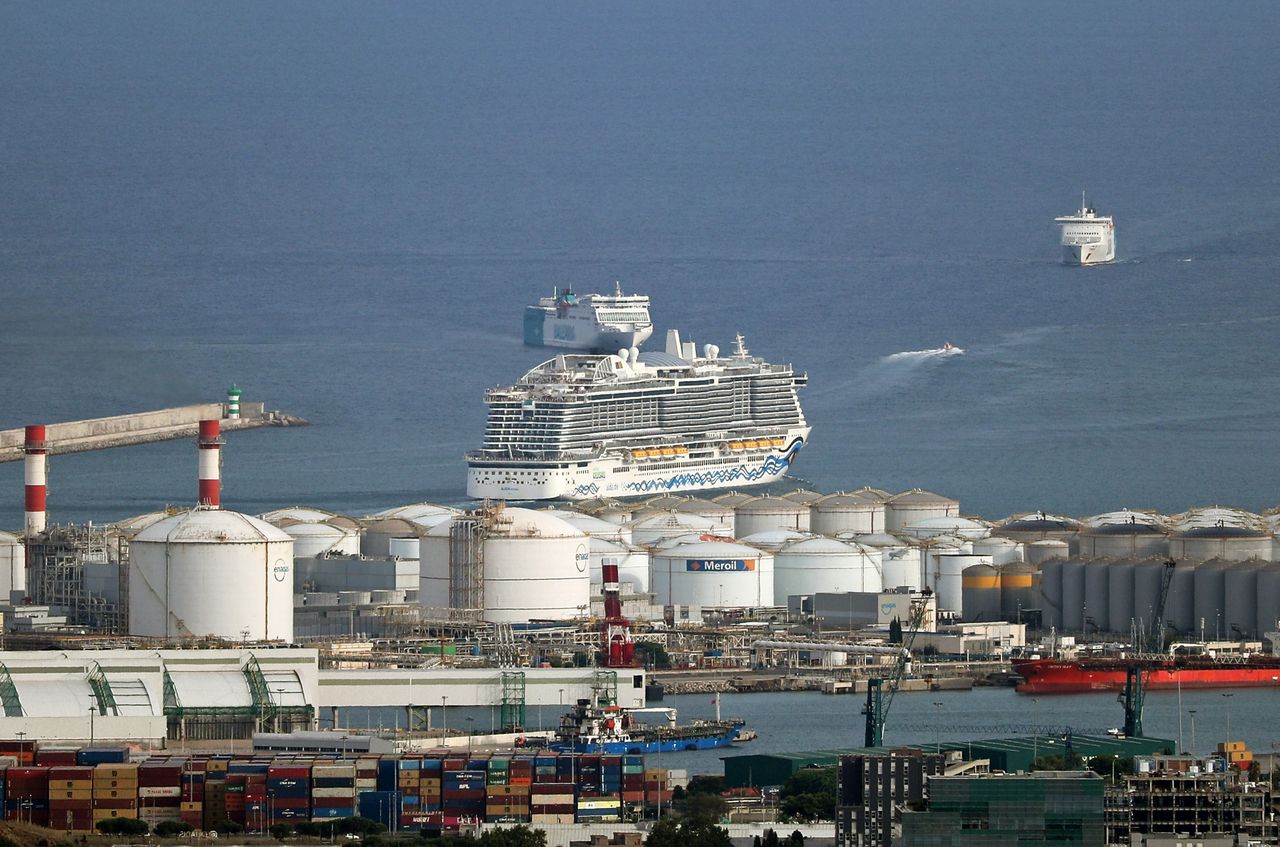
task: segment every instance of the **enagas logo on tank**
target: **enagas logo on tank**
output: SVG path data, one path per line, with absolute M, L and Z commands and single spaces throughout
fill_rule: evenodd
M 745 572 L 754 571 L 756 566 L 756 560 L 752 559 L 699 559 L 697 560 L 686 560 L 686 571 L 691 572 Z
M 274 579 L 278 582 L 284 582 L 289 574 L 289 565 L 283 560 L 279 558 L 274 565 L 272 571 Z
M 585 573 L 589 565 L 589 555 L 588 548 L 584 545 L 579 545 L 575 553 L 575 563 L 577 570 L 581 573 Z

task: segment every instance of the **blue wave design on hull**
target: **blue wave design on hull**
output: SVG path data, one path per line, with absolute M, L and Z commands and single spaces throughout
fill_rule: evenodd
M 796 438 L 781 456 L 769 455 L 758 468 L 745 468 L 741 466 L 721 470 L 681 473 L 671 477 L 627 483 L 623 488 L 636 493 L 647 493 L 687 487 L 708 487 L 723 486 L 738 482 L 755 482 L 767 476 L 777 476 L 785 474 L 804 442 L 803 438 Z M 574 490 L 578 496 L 593 496 L 600 490 L 595 483 L 577 486 Z

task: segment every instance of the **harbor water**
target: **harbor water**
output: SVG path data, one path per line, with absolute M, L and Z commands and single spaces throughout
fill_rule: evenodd
M 1280 109 L 1274 108 L 1280 5 L 1086 3 L 1069 14 L 1091 23 L 1062 39 L 1063 8 L 1049 4 L 815 4 L 797 10 L 751 2 L 723 8 L 698 4 L 349 3 L 33 4 L 10 7 L 1 33 L 0 278 L 9 317 L 0 338 L 0 428 L 218 400 L 233 380 L 252 399 L 314 421 L 312 428 L 234 434 L 225 448 L 224 504 L 251 513 L 298 502 L 358 513 L 406 502 L 463 498 L 464 452 L 482 441 L 484 388 L 512 381 L 547 354 L 521 344 L 522 307 L 557 286 L 650 293 L 656 327 L 727 348 L 739 330 L 754 352 L 810 373 L 802 399 L 814 432 L 794 471 L 820 489 L 929 487 L 960 499 L 965 511 L 997 517 L 1021 508 L 1085 514 L 1126 506 L 1174 510 L 1217 501 L 1259 510 L 1276 504 L 1274 425 L 1280 410 L 1275 273 L 1280 252 Z M 192 499 L 190 444 L 174 443 L 55 458 L 50 465 L 50 520 L 108 520 Z M 1075 209 L 1081 192 L 1117 222 L 1118 262 L 1105 267 L 1063 268 L 1053 217 Z M 0 465 L 0 527 L 21 524 L 22 467 Z M 967 352 L 936 355 L 948 340 Z

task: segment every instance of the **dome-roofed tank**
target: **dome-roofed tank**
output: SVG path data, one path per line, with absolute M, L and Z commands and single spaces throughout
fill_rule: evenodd
M 946 553 L 930 550 L 930 561 L 931 565 L 927 578 L 927 583 L 935 592 L 939 609 L 945 609 L 961 613 L 963 601 L 962 590 L 962 574 L 967 568 L 977 564 L 990 564 L 990 560 L 964 552 Z
M 1224 571 L 1224 592 L 1225 598 L 1223 630 L 1226 638 L 1232 640 L 1261 639 L 1262 634 L 1259 630 L 1257 611 L 1258 576 L 1266 563 L 1260 560 L 1250 560 L 1242 562 L 1232 562 Z
M 1001 620 L 1000 583 L 999 572 L 990 564 L 980 563 L 964 569 L 962 576 L 962 617 L 965 622 L 989 622 Z
M 759 549 L 775 553 L 785 545 L 798 540 L 815 537 L 813 534 L 801 532 L 796 530 L 775 529 L 752 534 L 738 539 L 739 542 Z
M 739 505 L 735 509 L 735 524 L 739 535 L 744 536 L 774 529 L 786 529 L 806 532 L 810 530 L 810 507 L 806 504 L 799 503 L 779 497 L 763 496 Z
M 601 538 L 629 544 L 633 541 L 630 529 L 594 516 L 570 509 L 547 508 L 543 511 L 575 527 L 587 535 L 594 538 Z
M 822 499 L 825 495 L 821 493 L 807 489 L 797 489 L 781 495 L 784 498 L 802 504 L 810 505 L 818 500 Z
M 1266 560 L 1271 557 L 1273 550 L 1273 540 L 1269 534 L 1255 525 L 1232 524 L 1224 521 L 1213 525 L 1193 524 L 1182 524 L 1169 541 L 1169 552 L 1172 557 L 1179 560 L 1196 561 L 1206 561 L 1210 559 L 1222 559 L 1230 561 L 1242 561 L 1254 558 Z
M 711 498 L 712 501 L 732 509 L 745 502 L 755 499 L 760 495 L 733 490 L 716 496 Z
M 880 553 L 874 549 L 819 536 L 814 536 L 790 542 L 774 555 L 774 592 L 776 601 L 780 606 L 789 596 L 849 592 L 877 593 L 881 590 Z
M 913 489 L 892 496 L 885 502 L 885 530 L 892 533 L 923 519 L 959 516 L 959 501 L 923 489 Z
M 1125 509 L 1086 519 L 1076 539 L 1080 555 L 1096 557 L 1141 557 L 1167 555 L 1168 547 L 1166 519 L 1156 514 Z
M 492 622 L 526 622 L 532 619 L 568 619 L 586 615 L 590 597 L 590 542 L 583 532 L 547 512 L 507 506 L 458 515 L 429 529 L 421 541 L 419 605 L 433 609 L 468 608 L 472 602 L 483 602 L 483 619 Z M 477 568 L 481 570 L 481 598 L 465 587 L 479 582 L 474 573 Z
M 367 557 L 384 557 L 392 555 L 392 547 L 396 547 L 396 554 L 406 558 L 414 558 L 413 548 L 419 545 L 419 540 L 430 528 L 402 518 L 372 518 L 364 520 L 364 532 L 361 537 L 360 552 Z M 444 517 L 439 521 L 448 524 L 449 517 Z
M 1067 542 L 1056 539 L 1044 539 L 1023 544 L 1024 559 L 1029 563 L 1039 565 L 1051 559 L 1067 558 L 1070 554 L 1070 549 Z
M 359 528 L 332 522 L 334 519 L 319 521 L 303 521 L 285 517 L 268 521 L 284 531 L 294 539 L 294 558 L 307 558 L 331 555 L 358 555 L 361 548 Z
M 287 533 L 265 521 L 233 511 L 201 507 L 164 518 L 139 531 L 130 544 L 129 579 L 129 627 L 131 635 L 162 638 L 217 637 L 236 641 L 293 640 L 293 540 Z
M 904 587 L 909 587 L 916 591 L 922 587 L 919 551 L 896 536 L 881 532 L 864 535 L 846 531 L 839 534 L 836 539 L 849 543 L 856 543 L 880 551 L 881 571 L 883 590 L 889 591 Z
M 693 533 L 702 534 L 716 534 L 714 530 L 715 524 L 711 519 L 694 514 L 671 511 L 643 515 L 626 525 L 632 534 L 633 543 L 642 546 L 651 546 L 659 543 L 665 538 Z
M 863 534 L 884 532 L 886 508 L 884 499 L 868 491 L 842 492 L 828 495 L 810 504 L 810 531 L 832 537 L 844 532 Z
M 457 509 L 437 504 L 426 502 L 421 502 L 406 505 L 393 507 L 368 516 L 370 518 L 399 518 L 414 522 L 428 528 L 439 523 L 441 518 L 447 518 L 458 513 Z
M 712 529 L 715 534 L 735 537 L 735 508 L 706 499 L 690 497 L 683 502 L 675 506 L 675 511 L 683 513 L 698 515 L 712 521 Z
M 737 541 L 731 537 L 709 533 L 700 533 L 695 532 L 674 536 L 663 537 L 646 549 L 659 550 L 665 549 L 681 545 L 711 541 L 732 542 Z
M 642 510 L 648 512 L 665 512 L 677 509 L 681 505 L 690 499 L 687 495 L 667 494 L 661 494 L 646 499 L 642 501 Z
M 590 563 L 590 579 L 593 585 L 601 585 L 603 581 L 602 574 L 602 565 L 606 559 L 615 559 L 619 568 L 619 581 L 633 586 L 636 593 L 646 593 L 648 588 L 650 565 L 650 555 L 648 550 L 592 535 L 589 539 Z
M 17 535 L 0 530 L 0 597 L 7 602 L 10 592 L 26 590 L 25 548 Z
M 956 516 L 923 519 L 904 526 L 898 531 L 900 535 L 923 539 L 935 538 L 941 536 L 950 536 L 973 540 L 984 538 L 990 533 L 990 526 L 977 520 Z
M 1258 515 L 1249 511 L 1231 507 L 1213 506 L 1194 508 L 1170 518 L 1169 523 L 1175 533 L 1198 528 L 1227 526 L 1263 529 L 1263 519 Z
M 110 526 L 110 530 L 128 539 L 133 538 L 140 531 L 168 517 L 181 513 L 182 510 L 161 510 L 141 514 L 133 517 L 114 522 Z
M 989 536 L 984 538 L 974 540 L 972 552 L 977 555 L 987 556 L 991 558 L 993 565 L 999 566 L 1013 562 L 1024 562 L 1024 549 L 1021 543 L 1011 539 L 995 536 Z
M 714 608 L 736 608 L 774 606 L 774 587 L 773 558 L 771 554 L 740 544 L 713 541 L 681 545 L 656 552 L 651 557 L 650 589 L 659 605 L 695 605 Z
M 1039 512 L 1015 515 L 996 525 L 992 530 L 993 535 L 1009 538 L 1026 543 L 1049 539 L 1069 541 L 1081 530 L 1081 523 L 1072 518 Z
M 574 509 L 612 523 L 623 524 L 630 522 L 634 516 L 636 507 L 632 504 L 610 498 L 594 498 L 574 502 Z
M 1040 599 L 1039 582 L 1040 571 L 1034 566 L 1023 562 L 1012 562 L 998 567 L 1000 582 L 1000 599 L 1002 619 L 1009 622 L 1035 624 L 1035 620 L 1032 616 L 1033 610 L 1040 610 L 1044 615 Z
M 1040 571 L 1038 590 L 1039 599 L 1038 606 L 1041 610 L 1041 627 L 1045 629 L 1052 628 L 1065 629 L 1062 613 L 1062 596 L 1064 559 L 1051 559 L 1039 565 Z

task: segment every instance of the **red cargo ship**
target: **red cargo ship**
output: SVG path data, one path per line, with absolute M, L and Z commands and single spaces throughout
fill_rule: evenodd
M 1119 691 L 1124 688 L 1127 669 L 1136 665 L 1142 668 L 1144 687 L 1148 690 L 1184 688 L 1280 687 L 1280 656 L 1246 655 L 1226 657 L 1193 656 L 1139 657 L 1130 658 L 1090 657 L 1074 659 L 1013 659 L 1013 671 L 1024 679 L 1015 687 L 1018 693 L 1043 694 Z

